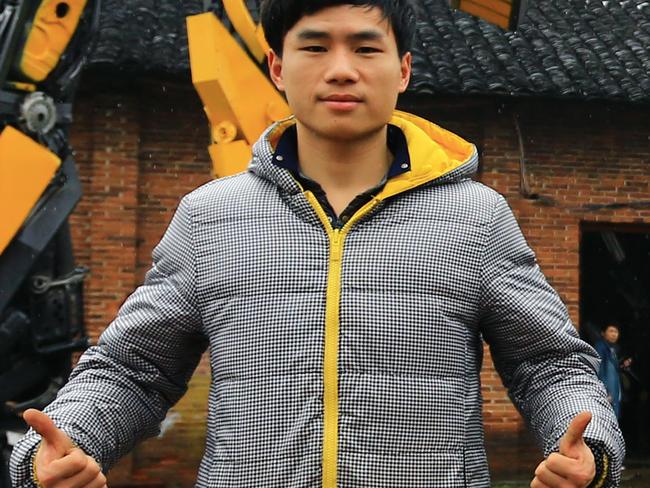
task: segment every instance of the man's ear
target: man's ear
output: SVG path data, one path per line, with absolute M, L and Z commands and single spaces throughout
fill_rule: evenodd
M 404 93 L 406 90 L 410 81 L 411 71 L 412 56 L 410 52 L 406 52 L 401 59 L 400 67 L 401 71 L 401 77 L 399 89 L 399 93 Z
M 282 58 L 276 54 L 273 50 L 270 50 L 267 57 L 268 66 L 269 74 L 271 78 L 277 89 L 282 92 L 284 91 L 284 85 L 282 77 Z

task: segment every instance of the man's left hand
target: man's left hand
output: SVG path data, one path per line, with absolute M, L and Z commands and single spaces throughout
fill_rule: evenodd
M 539 464 L 535 471 L 535 477 L 530 484 L 531 488 L 585 488 L 591 483 L 595 476 L 596 470 L 594 455 L 583 439 L 584 432 L 592 417 L 591 412 L 580 412 L 571 422 L 559 445 L 559 453 L 552 453 L 543 461 Z

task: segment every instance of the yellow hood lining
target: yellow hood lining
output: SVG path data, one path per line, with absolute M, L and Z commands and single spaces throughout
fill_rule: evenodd
M 462 165 L 471 159 L 476 152 L 475 146 L 453 133 L 427 120 L 409 113 L 395 110 L 389 122 L 402 130 L 406 138 L 411 162 L 411 170 L 390 179 L 376 198 L 381 200 L 426 183 L 440 177 Z M 281 136 L 288 127 L 296 123 L 295 118 L 292 116 L 279 122 L 267 133 L 267 139 L 274 150 Z

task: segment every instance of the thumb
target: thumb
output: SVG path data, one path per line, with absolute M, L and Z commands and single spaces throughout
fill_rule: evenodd
M 592 414 L 587 411 L 583 411 L 573 418 L 566 432 L 560 441 L 559 448 L 560 454 L 571 457 L 572 452 L 572 448 L 584 442 L 583 437 L 585 431 L 592 418 Z
M 74 443 L 63 431 L 58 428 L 47 414 L 35 409 L 29 409 L 24 412 L 23 417 L 26 423 L 32 427 L 36 432 L 40 434 L 45 444 L 54 449 L 57 454 L 63 456 L 75 447 Z

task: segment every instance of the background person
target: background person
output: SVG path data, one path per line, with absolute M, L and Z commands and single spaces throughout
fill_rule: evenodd
M 620 369 L 622 365 L 627 368 L 631 367 L 632 359 L 628 358 L 620 362 L 618 356 L 618 348 L 617 344 L 620 336 L 620 329 L 618 325 L 613 323 L 608 323 L 601 329 L 601 337 L 597 342 L 595 347 L 600 357 L 601 361 L 598 372 L 598 376 L 605 386 L 608 394 L 608 398 L 616 414 L 617 419 L 620 419 L 622 394 Z

